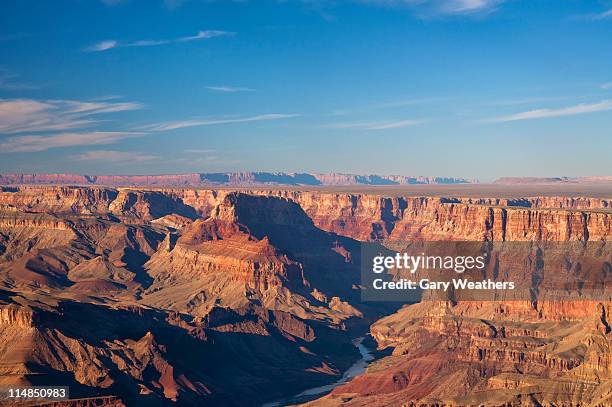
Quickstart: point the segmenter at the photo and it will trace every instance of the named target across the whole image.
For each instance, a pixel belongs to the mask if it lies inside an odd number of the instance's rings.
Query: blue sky
[[[138,174],[229,171],[337,172],[475,177],[486,181],[501,176],[612,175],[612,2],[573,0],[393,0],[297,1],[111,0],[33,1],[3,1],[0,24],[0,172],[72,172],[92,174]]]

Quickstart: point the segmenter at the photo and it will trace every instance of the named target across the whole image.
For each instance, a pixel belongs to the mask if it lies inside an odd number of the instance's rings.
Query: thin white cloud
[[[218,37],[227,36],[231,36],[235,35],[235,32],[231,32],[220,30],[202,30],[204,31],[199,31],[196,35],[192,36],[181,37],[175,40],[177,42],[183,42],[194,41],[204,39],[208,39]]]
[[[447,12],[452,13],[468,13],[479,12],[492,9],[501,4],[502,0],[448,0],[443,2],[443,7]]]
[[[172,41],[166,40],[139,40],[132,43],[118,44],[114,47],[120,46],[125,47],[142,47],[155,46],[167,44],[171,42]]]
[[[601,89],[607,90],[612,89],[612,82],[609,82],[605,83],[601,85],[600,84]]]
[[[588,15],[586,18],[592,20],[602,20],[612,18],[612,9],[611,9],[598,13]]]
[[[516,121],[537,119],[557,117],[570,116],[612,110],[612,101],[607,100],[598,103],[584,104],[554,109],[539,109],[522,112],[506,116],[495,118],[487,121],[494,122],[507,122]]]
[[[0,151],[5,152],[37,152],[44,151],[55,148],[94,145],[105,145],[115,143],[127,138],[140,137],[147,133],[131,132],[95,132],[70,132],[55,134],[50,136],[32,135],[13,137],[9,138],[0,144]]]
[[[114,40],[104,40],[106,41],[101,41],[86,48],[85,47],[85,51],[90,52],[97,52],[104,51],[115,48],[118,46],[118,42]]]
[[[417,14],[423,17],[428,17],[438,15],[462,15],[490,13],[498,8],[506,0],[361,0],[362,3],[391,6],[405,6],[413,8]]]
[[[167,131],[190,127],[229,124],[249,122],[264,121],[278,120],[292,118],[300,116],[299,114],[263,114],[261,115],[235,118],[219,119],[214,119],[200,120],[196,119],[159,123],[143,126],[140,130],[157,131]]]
[[[92,99],[92,101],[107,101],[121,99],[123,98],[123,96],[110,94],[111,95],[103,95]]]
[[[65,105],[68,113],[77,114],[89,114],[87,115],[95,114],[112,113],[142,109],[142,104],[131,102],[118,102],[108,103],[97,101],[98,102],[78,101],[62,101]]]
[[[206,86],[205,88],[212,91],[223,92],[227,93],[244,92],[253,92],[256,90],[255,89],[244,87],[221,86],[220,86]]]
[[[61,131],[88,127],[99,122],[97,115],[140,109],[142,105],[137,103],[129,102],[116,102],[60,100],[7,99],[0,99],[0,134],[11,134],[29,132]]]
[[[421,123],[421,121],[417,120],[402,120],[400,121],[392,122],[377,124],[374,125],[369,127],[368,129],[373,130],[384,130],[389,129],[402,128],[410,126],[413,126]]]
[[[115,163],[120,162],[143,162],[157,160],[159,157],[155,155],[133,152],[110,150],[93,150],[73,156],[73,159],[81,161],[96,161],[111,162]]]
[[[530,105],[537,104],[545,102],[556,102],[566,100],[569,98],[565,96],[560,96],[558,97],[529,97],[512,99],[508,99],[492,100],[479,103],[479,105],[497,107],[505,107],[525,105]]]
[[[323,126],[327,128],[340,129],[348,129],[371,130],[384,130],[402,128],[417,125],[423,123],[423,120],[398,120],[400,121],[368,122],[352,122],[334,123]]]
[[[444,101],[447,98],[431,97],[426,98],[412,98],[376,103],[341,109],[337,109],[328,114],[330,116],[346,116],[354,114],[361,114],[379,110],[397,110],[409,106],[428,105]]]
[[[192,36],[186,36],[172,39],[152,40],[139,40],[131,42],[122,42],[115,40],[107,40],[101,41],[85,48],[84,51],[89,52],[100,52],[118,48],[135,47],[145,47],[156,46],[174,43],[187,42],[208,39],[225,36],[231,36],[235,34],[234,32],[223,31],[219,30],[203,30]]]

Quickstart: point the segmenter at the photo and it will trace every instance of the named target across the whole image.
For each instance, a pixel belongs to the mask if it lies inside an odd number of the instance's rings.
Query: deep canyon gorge
[[[315,406],[403,406],[612,405],[612,292],[607,284],[612,276],[612,197],[605,194],[577,196],[565,193],[490,195],[475,193],[441,195],[371,191],[354,192],[276,187],[228,188],[31,185],[14,184],[0,188],[0,385],[69,385],[76,405],[260,405],[337,381],[361,356],[352,341],[367,334],[379,356],[363,373],[308,404]],[[540,271],[573,273],[598,283],[604,295],[571,297],[548,295],[547,291],[534,291],[530,298],[493,301],[425,300],[412,304],[361,301],[360,252],[363,242],[396,242],[439,241],[494,242],[502,246],[496,256],[522,264],[520,279],[530,279]],[[587,264],[537,247],[545,242],[573,242],[594,248],[593,262]],[[531,242],[530,251],[504,250],[504,243]]]

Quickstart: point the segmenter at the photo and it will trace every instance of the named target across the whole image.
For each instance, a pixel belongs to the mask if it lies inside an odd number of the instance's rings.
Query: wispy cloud
[[[244,92],[253,92],[256,90],[255,89],[244,87],[221,86],[220,86],[206,86],[205,88],[212,91],[223,92],[227,93]]]
[[[449,13],[472,13],[476,12],[489,11],[495,8],[501,4],[504,0],[446,0],[441,2],[441,9]]]
[[[361,0],[362,3],[374,4],[390,6],[405,6],[413,8],[417,14],[424,17],[438,15],[464,15],[489,13],[497,9],[506,0]]]
[[[612,101],[607,100],[598,103],[582,104],[561,108],[553,109],[539,109],[522,112],[506,116],[498,117],[486,121],[493,122],[507,122],[516,121],[537,119],[557,117],[578,115],[582,114],[612,110]]]
[[[612,89],[612,82],[609,82],[605,83],[601,85],[600,86],[601,89],[607,90]]]
[[[423,123],[423,120],[397,120],[399,121],[369,122],[352,122],[334,123],[323,126],[327,128],[340,129],[349,129],[372,130],[384,130],[402,128],[417,125]]]
[[[97,52],[104,51],[115,48],[119,45],[117,41],[113,40],[104,40],[85,48],[85,51],[90,52]]]
[[[529,97],[512,99],[508,99],[488,100],[478,104],[484,106],[500,107],[504,107],[539,104],[547,102],[556,102],[565,100],[570,99],[566,96],[560,96],[556,97]]]
[[[374,130],[381,130],[401,128],[412,126],[422,123],[422,121],[416,120],[403,120],[399,121],[391,122],[376,124],[371,126],[367,129]]]
[[[123,97],[124,96],[111,94],[109,95],[103,95],[92,99],[92,101],[109,101],[113,100],[122,99]]]
[[[159,157],[155,155],[134,152],[110,150],[93,150],[95,151],[90,151],[80,154],[72,156],[73,159],[81,161],[99,161],[116,163],[117,162],[144,162],[159,159]]]
[[[345,116],[355,114],[361,114],[373,111],[384,110],[396,110],[410,106],[429,105],[436,103],[443,102],[447,98],[431,97],[423,97],[421,98],[408,98],[400,100],[389,101],[358,106],[350,108],[337,109],[328,114],[331,116]]]
[[[299,114],[263,114],[261,115],[243,117],[201,120],[195,119],[157,123],[141,127],[140,130],[157,131],[167,131],[190,127],[229,124],[249,122],[264,121],[278,120],[292,118],[300,116]]]
[[[55,148],[80,146],[95,145],[103,145],[112,144],[127,138],[140,137],[147,133],[131,132],[95,132],[70,132],[55,134],[50,136],[32,135],[13,137],[9,138],[0,144],[0,151],[5,152],[37,152],[44,151]]]
[[[612,9],[611,9],[596,13],[578,16],[576,18],[580,20],[603,20],[612,18]]]
[[[143,105],[132,102],[118,102],[59,100],[8,99],[0,99],[0,134],[11,134],[29,132],[40,132],[68,130],[88,127],[98,122],[97,115],[140,109]]]
[[[230,36],[234,35],[236,33],[227,31],[215,30],[203,30],[192,36],[186,36],[172,39],[150,40],[140,40],[129,42],[122,42],[112,39],[101,41],[85,48],[84,51],[89,52],[101,52],[117,48],[134,47],[145,47],[156,46],[174,43],[188,42],[213,38],[217,37]]]

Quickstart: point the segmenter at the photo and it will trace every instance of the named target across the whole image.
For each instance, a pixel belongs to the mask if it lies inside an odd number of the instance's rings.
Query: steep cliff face
[[[9,188],[0,192],[0,205],[10,206],[22,211],[43,212],[61,212],[85,214],[92,213],[104,213],[108,212],[109,204],[117,197],[118,193],[115,189],[101,188],[83,188],[52,186],[46,187],[34,187],[22,186],[18,188]]]
[[[602,240],[612,236],[610,220],[612,216],[610,200],[601,198],[537,197],[514,199],[484,198],[388,197],[367,194],[339,194],[319,192],[266,190],[244,191],[250,195],[281,197],[297,203],[319,229],[360,240],[408,239],[413,238],[437,240],[442,238],[456,240],[550,240]],[[129,216],[147,220],[159,218],[173,213],[192,219],[209,216],[214,208],[224,200],[232,191],[208,189],[163,189],[151,191],[128,189],[105,189],[70,187],[21,187],[13,192],[0,192],[0,204],[17,210],[39,212],[65,212],[79,214],[95,214],[112,213],[119,216]]]
[[[610,200],[597,198],[541,197],[517,199],[477,198],[390,197],[367,194],[337,194],[318,192],[259,190],[247,192],[254,195],[277,196],[296,202],[308,215],[317,227],[330,232],[360,240],[406,239],[418,237],[424,239],[437,240],[441,238],[459,240],[516,240],[525,241],[534,239],[551,240],[600,240],[611,236],[610,221],[612,214]],[[175,193],[188,205],[192,206],[204,215],[209,214],[217,203],[227,195],[227,191],[186,190]]]
[[[27,329],[33,327],[35,322],[37,318],[32,310],[23,307],[12,305],[0,305],[0,324],[8,326],[13,326],[19,328]]]
[[[127,215],[146,220],[152,220],[170,214],[177,214],[189,218],[193,218],[197,217],[196,211],[193,207],[186,205],[179,199],[175,199],[172,195],[156,191],[137,191],[121,189],[116,198],[109,205],[109,211],[114,214],[123,216]]]
[[[393,240],[417,238],[428,240],[449,240],[528,241],[596,241],[612,237],[610,222],[612,215],[607,213],[591,213],[572,210],[542,209],[529,209],[509,207],[505,208],[457,203],[429,202],[423,206],[419,204],[410,207],[396,223],[392,232],[386,237]]]
[[[269,191],[268,194],[277,194],[288,198],[298,203],[320,228],[360,240],[400,240],[416,238],[427,240],[503,240],[507,241],[550,240],[601,240],[612,236],[610,222],[612,215],[608,210],[610,203],[607,199],[565,198],[528,198],[517,200],[415,197],[383,197],[374,195],[332,194],[301,192],[283,192]],[[585,208],[605,210],[601,212],[580,211]]]

